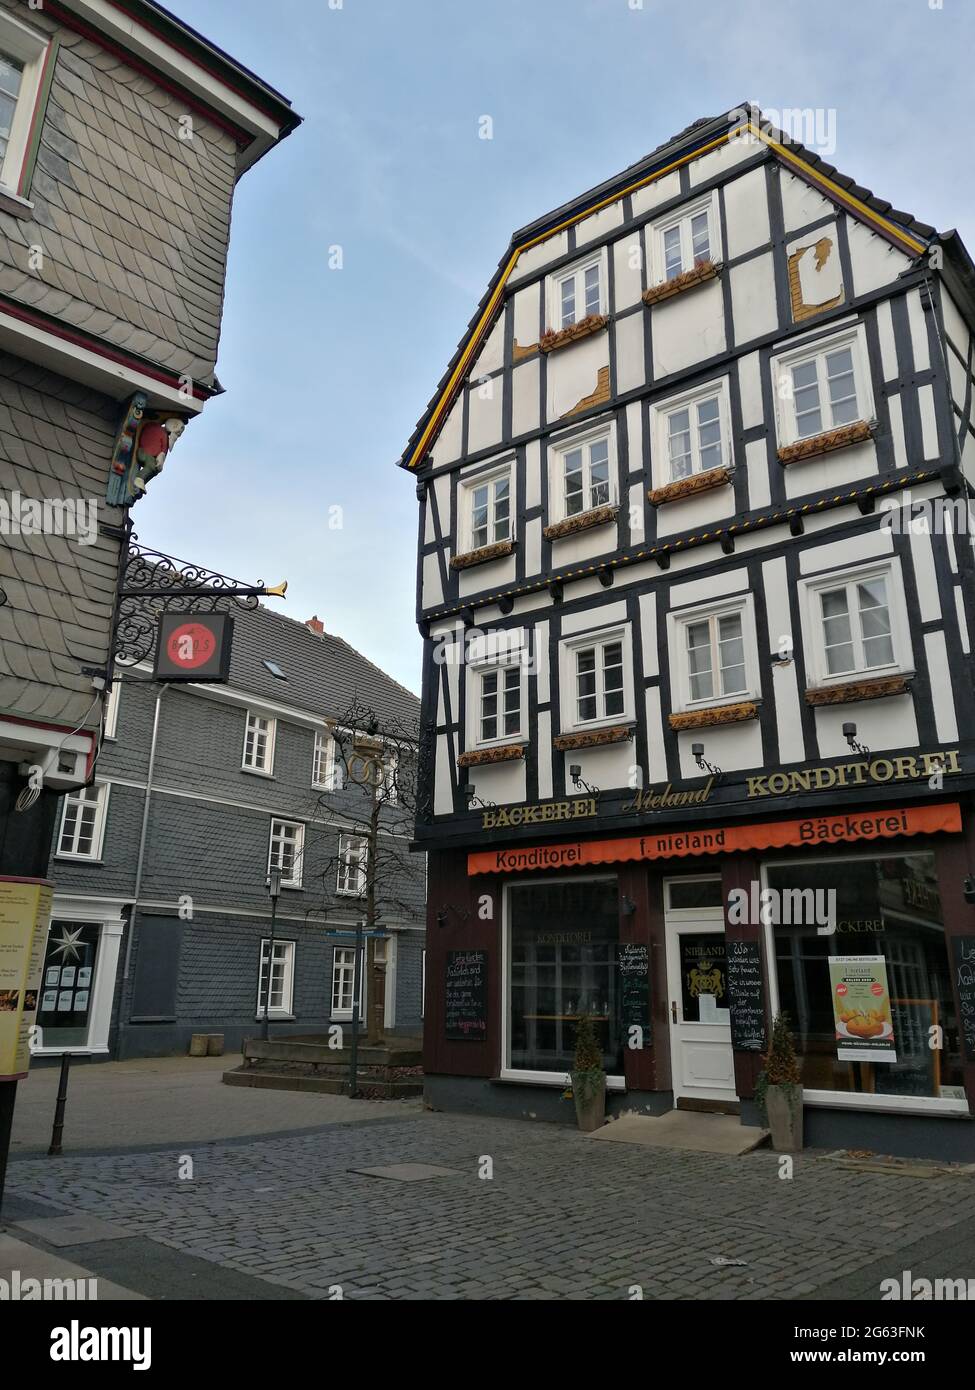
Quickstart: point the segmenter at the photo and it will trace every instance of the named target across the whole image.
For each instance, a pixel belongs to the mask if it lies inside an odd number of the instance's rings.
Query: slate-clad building
[[[151,455],[159,456],[220,388],[215,375],[232,201],[236,181],[299,123],[287,99],[151,0],[0,0],[0,874],[43,875],[60,796],[91,778],[102,721],[125,507],[134,501],[117,454],[120,423],[136,402],[146,425],[155,420]],[[36,800],[24,796],[29,768],[40,769]]]
[[[348,934],[363,915],[362,801],[369,794],[348,775],[328,726],[357,700],[393,727],[416,725],[418,699],[314,619],[307,626],[262,608],[236,612],[230,680],[226,685],[157,685],[146,668],[127,671],[116,684],[93,788],[66,797],[56,830],[49,872],[56,892],[38,1023],[43,1037],[35,1057],[65,1049],[98,1058],[185,1053],[192,1033],[222,1032],[229,1050],[260,1031],[270,922],[268,867],[281,867],[269,1014],[273,1035],[319,1033],[351,1019],[354,941]],[[378,889],[385,930],[385,1022],[389,1031],[417,1035],[422,1023],[423,861],[413,856],[410,877]],[[405,792],[382,809],[380,833],[402,846],[405,862],[411,832]],[[85,971],[83,1005],[59,1016],[60,978],[64,966]],[[81,953],[65,956],[64,937],[76,939]],[[360,1013],[370,1005],[367,980]]]
[[[573,1120],[561,1098],[580,1014],[593,1014],[602,1033],[611,1109],[660,1113],[672,1107],[727,1109],[756,1124],[755,1084],[773,1015],[788,1012],[801,1058],[808,1142],[971,1159],[975,1154],[975,885],[971,882],[975,756],[972,376],[975,275],[957,233],[937,234],[745,110],[699,121],[632,167],[517,232],[400,463],[415,474],[420,510],[417,616],[425,643],[423,714],[425,764],[415,843],[430,854],[425,1071],[433,1104]]]

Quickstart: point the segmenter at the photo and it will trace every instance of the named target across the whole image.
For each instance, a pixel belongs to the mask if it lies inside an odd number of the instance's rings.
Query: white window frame
[[[792,369],[809,361],[822,361],[829,354],[846,347],[850,347],[858,409],[856,420],[835,426],[826,419],[829,410],[828,393],[824,392],[825,380],[821,367],[816,368],[820,391],[820,408],[822,415],[822,434],[837,428],[845,428],[857,421],[872,422],[875,417],[875,408],[864,324],[856,323],[830,336],[804,340],[801,344],[777,353],[771,361],[773,395],[775,402],[778,446],[785,447],[818,435],[799,436],[792,392]]]
[[[909,623],[900,561],[899,557],[891,557],[880,563],[864,564],[818,574],[801,580],[800,592],[803,614],[804,651],[806,663],[807,687],[832,686],[892,674],[914,675],[914,666]],[[823,591],[852,585],[882,577],[886,582],[888,609],[890,617],[893,661],[882,666],[862,668],[846,673],[830,673],[827,667],[820,595]]]
[[[492,545],[515,540],[515,471],[513,459],[504,463],[487,468],[483,471],[464,478],[460,481],[460,495],[458,500],[460,513],[459,553],[466,553]],[[494,483],[507,476],[509,487],[509,503],[508,532],[506,536],[494,539]],[[486,485],[489,490],[488,515],[488,540],[475,546],[473,520],[474,498],[475,489]]]
[[[510,893],[511,887],[546,882],[553,883],[579,880],[548,876],[519,878],[517,884],[505,883],[502,893],[502,947],[500,989],[501,1003],[501,1078],[562,1088],[571,1083],[567,1073],[511,1068],[510,1063],[510,1004],[508,983],[511,960],[511,924]],[[625,1076],[607,1075],[606,1082],[608,1091],[624,1091],[626,1086]],[[583,876],[587,882],[597,878],[614,879],[615,875],[587,874]]]
[[[64,797],[58,827],[56,858],[88,862],[101,861],[102,855],[110,791],[109,783],[98,783],[90,787],[77,789]],[[78,804],[82,802],[95,805],[91,852],[80,852],[76,849],[62,849],[63,837],[69,804]],[[76,821],[73,845],[78,844],[78,829],[81,823],[80,818]]]
[[[303,823],[291,821],[282,817],[272,817],[270,824],[267,872],[269,874],[272,867],[282,867],[281,888],[298,889],[302,887],[304,839],[305,827]],[[294,875],[291,879],[285,879],[283,868],[274,856],[276,826],[296,830],[295,842]]]
[[[246,711],[241,770],[253,774],[271,777],[273,774],[277,719],[256,709],[248,708]],[[260,720],[267,725],[265,757],[264,763],[247,762],[248,739],[251,732],[252,722]]]
[[[575,309],[572,324],[578,323],[590,315],[585,312],[585,272],[595,266],[599,270],[599,306],[594,312],[605,317],[608,313],[608,257],[606,246],[597,248],[572,264],[548,276],[546,283],[546,326],[556,332],[573,325],[562,322],[562,285],[570,279],[574,280]]]
[[[634,722],[634,701],[631,627],[629,623],[590,631],[567,638],[560,645],[560,684],[561,732],[566,733],[596,729]],[[603,714],[592,720],[579,720],[577,716],[578,698],[576,653],[580,650],[592,647],[600,648],[619,641],[622,649],[624,710],[619,714]],[[597,680],[597,704],[603,703],[601,692]],[[602,664],[597,660],[597,673],[602,673]]]
[[[270,1003],[267,1011],[269,1018],[293,1018],[294,971],[296,944],[294,939],[276,937],[274,939],[275,956],[280,948],[284,948],[284,968],[282,982],[282,1002],[279,1007]],[[260,940],[258,989],[256,1007],[256,1018],[261,1021],[264,1016],[264,1001],[265,973],[270,937],[265,937]]]
[[[337,765],[335,753],[335,739],[325,730],[316,730],[314,736],[313,760],[311,786],[318,790],[337,790]]]
[[[758,698],[761,694],[756,622],[753,597],[748,592],[739,592],[720,601],[710,601],[671,611],[668,615],[668,641],[671,657],[671,697],[674,713],[731,704]],[[691,697],[691,677],[687,646],[687,629],[691,624],[737,614],[741,617],[746,683],[743,691],[697,699]]]
[[[714,192],[710,192],[678,207],[665,216],[651,223],[647,230],[648,246],[648,264],[650,268],[651,285],[656,286],[666,282],[666,260],[664,248],[665,233],[676,226],[681,228],[682,274],[694,268],[691,235],[691,220],[701,212],[706,212],[708,217],[709,259],[716,264],[721,258],[720,221]]]
[[[822,1108],[892,1111],[898,1111],[922,1115],[931,1115],[939,1112],[969,1114],[970,1110],[967,1098],[962,1100],[934,1097],[903,1096],[809,1089],[803,1088],[804,1102]],[[769,965],[767,972],[769,995],[770,1016],[774,1017],[780,1010],[780,1002],[774,938],[774,924],[770,919],[772,914],[761,914],[769,918],[763,925],[763,945],[765,960]],[[764,862],[760,865],[760,876],[763,891],[768,887],[768,867],[782,868],[794,863],[804,868],[815,862],[834,862],[838,864],[854,859],[904,857],[893,854],[855,855],[831,856],[820,853],[806,860],[776,860],[772,863]]]
[[[0,163],[0,190],[20,198],[20,186],[27,154],[31,127],[40,93],[41,79],[50,46],[49,38],[28,27],[5,10],[0,13],[0,49],[24,64],[18,96],[6,152]]]
[[[368,837],[348,832],[343,832],[339,834],[337,855],[338,861],[336,876],[336,895],[360,898],[366,893],[368,866]],[[359,887],[343,887],[343,879],[349,880],[349,873],[355,866]],[[348,843],[356,840],[362,848],[354,855]]]
[[[565,481],[565,459],[568,454],[577,449],[583,449],[584,503],[582,511],[570,514],[574,518],[584,516],[599,507],[616,505],[619,497],[616,434],[613,421],[605,421],[582,432],[553,439],[549,451],[549,505],[550,521],[554,523],[569,519]],[[589,452],[592,445],[604,439],[607,443],[607,470],[608,494],[606,503],[592,503],[591,463]]]
[[[356,946],[336,946],[333,949],[330,997],[330,1019],[337,1021],[351,1021],[354,1013],[354,974]],[[336,976],[338,971],[351,971],[351,1002],[349,1008],[335,1008],[335,992]],[[359,1015],[360,1021],[366,1018],[367,972],[367,953],[364,945],[361,953],[360,970],[360,988]],[[351,962],[338,960],[340,955],[353,957]]]
[[[660,487],[679,480],[672,477],[669,449],[669,420],[671,415],[683,409],[694,412],[698,404],[711,399],[718,399],[721,440],[721,462],[706,470],[700,467],[700,457],[697,445],[696,418],[692,427],[692,472],[687,477],[694,477],[720,467],[734,468],[732,439],[729,385],[727,376],[708,382],[689,390],[652,403],[650,407],[651,451],[652,480],[655,487]]]
[[[525,664],[515,656],[503,661],[484,661],[470,667],[468,685],[468,734],[467,747],[472,748],[484,748],[523,742],[526,738],[527,681]],[[498,689],[496,697],[498,701],[498,734],[493,738],[483,738],[482,733],[482,708],[484,681],[490,674],[498,677]],[[509,734],[503,731],[503,699],[506,674],[510,671],[518,671],[519,709],[518,731]]]
[[[113,741],[117,738],[117,729],[122,681],[115,679],[105,702],[104,711],[104,720],[103,739]]]

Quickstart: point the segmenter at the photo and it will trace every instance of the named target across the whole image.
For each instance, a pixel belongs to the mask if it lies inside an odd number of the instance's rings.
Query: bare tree
[[[356,838],[365,850],[354,858],[339,853],[340,839],[336,839],[336,852],[322,865],[321,876],[324,900],[331,900],[339,876],[357,894],[367,937],[365,968],[371,1002],[367,1023],[369,1044],[381,1041],[385,1026],[385,962],[377,962],[376,939],[392,916],[415,914],[425,895],[425,857],[408,851],[416,816],[419,725],[414,721],[379,715],[355,697],[339,717],[327,721],[335,747],[335,785],[318,796],[318,820],[335,826],[340,834]]]

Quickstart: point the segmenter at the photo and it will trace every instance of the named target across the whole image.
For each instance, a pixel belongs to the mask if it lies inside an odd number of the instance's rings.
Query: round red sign
[[[841,982],[836,987],[836,994],[842,996],[846,995],[848,992],[848,987],[845,983]]]
[[[187,622],[174,629],[167,642],[167,655],[173,664],[187,670],[195,669],[206,663],[214,653],[216,642],[213,632],[209,628],[198,622]]]

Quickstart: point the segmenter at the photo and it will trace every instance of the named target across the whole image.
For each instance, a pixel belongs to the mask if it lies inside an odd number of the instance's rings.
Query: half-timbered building
[[[432,1104],[571,1120],[562,1098],[579,1014],[598,1019],[613,1111],[721,1107],[757,1124],[755,1087],[774,1014],[788,1012],[801,1058],[808,1142],[962,1158],[975,1156],[975,979],[973,603],[973,265],[960,240],[900,212],[747,109],[699,121],[632,167],[517,232],[400,463],[415,474],[419,505],[418,620],[424,639],[424,781],[415,845],[429,853],[425,1069]]]

